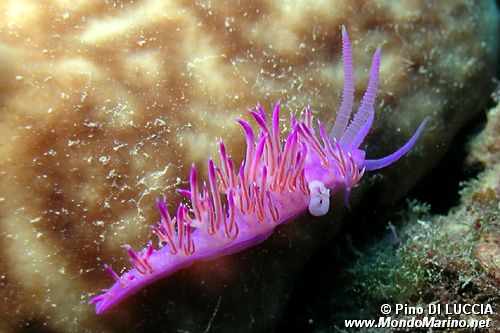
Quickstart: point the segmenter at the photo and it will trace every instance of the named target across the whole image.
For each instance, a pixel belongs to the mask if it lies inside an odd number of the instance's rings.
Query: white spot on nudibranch
[[[329,208],[330,198],[330,191],[321,181],[315,180],[308,183],[308,185],[310,192],[310,196],[309,209],[310,213],[314,216],[320,216],[324,215],[328,212]]]

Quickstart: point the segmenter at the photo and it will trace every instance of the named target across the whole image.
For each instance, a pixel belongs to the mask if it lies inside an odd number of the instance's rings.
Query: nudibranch
[[[192,165],[189,178],[190,188],[178,190],[180,194],[188,198],[191,205],[179,203],[175,214],[170,216],[165,198],[156,201],[161,221],[151,229],[159,240],[159,248],[155,248],[152,243],[138,253],[127,247],[132,268],[120,276],[109,266],[105,265],[104,269],[116,281],[111,287],[88,302],[96,305],[95,310],[97,314],[102,314],[145,286],[198,261],[207,260],[234,253],[260,243],[267,239],[276,227],[308,211],[316,217],[328,213],[330,196],[342,192],[347,205],[351,189],[357,185],[365,172],[386,167],[406,154],[416,142],[428,119],[424,120],[407,143],[394,153],[379,159],[366,159],[364,150],[359,148],[368,133],[374,117],[374,106],[379,77],[381,50],[377,48],[373,56],[367,87],[358,109],[351,119],[351,113],[354,97],[354,76],[350,43],[346,30],[342,26],[342,54],[344,81],[342,101],[331,132],[327,134],[321,122],[317,121],[317,129],[313,124],[310,107],[306,108],[304,120],[297,120],[291,115],[290,132],[283,141],[280,134],[280,102],[275,104],[270,123],[261,105],[249,111],[259,127],[258,136],[245,120],[237,119],[246,136],[246,156],[236,169],[221,139],[219,143],[220,166],[216,165],[212,159],[208,159],[208,182],[200,181],[196,168]]]

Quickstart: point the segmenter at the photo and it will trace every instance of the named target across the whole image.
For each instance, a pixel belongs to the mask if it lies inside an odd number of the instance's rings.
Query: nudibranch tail
[[[270,125],[267,120],[265,111],[260,105],[248,111],[258,127],[257,136],[251,125],[243,119],[235,120],[242,126],[246,141],[245,159],[236,168],[221,138],[219,142],[219,166],[210,157],[207,162],[208,181],[200,181],[195,165],[190,166],[189,189],[179,189],[178,193],[189,200],[189,204],[178,203],[175,215],[169,215],[165,198],[156,201],[160,217],[159,223],[151,228],[158,241],[158,249],[151,244],[137,253],[126,245],[132,268],[120,275],[107,265],[103,268],[116,282],[101,294],[92,298],[88,303],[95,303],[96,314],[104,313],[132,294],[149,284],[196,262],[234,253],[260,243],[269,237],[276,227],[308,211],[315,216],[325,215],[329,211],[330,196],[342,191],[347,205],[351,191],[360,181],[365,171],[381,168],[392,163],[407,153],[417,140],[427,120],[423,122],[410,140],[396,152],[384,158],[376,160],[365,160],[365,151],[358,148],[368,133],[374,118],[374,107],[380,64],[380,47],[374,53],[368,85],[360,106],[350,122],[354,93],[354,81],[351,49],[346,29],[342,26],[342,39],[345,82],[342,103],[329,137],[321,122],[317,121],[317,131],[313,125],[311,107],[306,107],[304,120],[297,120],[290,114],[291,129],[285,139],[280,136],[280,101],[274,105]]]

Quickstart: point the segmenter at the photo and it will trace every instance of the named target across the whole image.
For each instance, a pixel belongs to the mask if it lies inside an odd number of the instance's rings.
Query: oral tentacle
[[[426,125],[429,119],[430,118],[425,118],[411,138],[407,141],[408,142],[399,149],[393,153],[383,158],[377,159],[369,159],[365,160],[365,167],[367,171],[377,170],[385,167],[395,162],[405,155],[415,144]]]

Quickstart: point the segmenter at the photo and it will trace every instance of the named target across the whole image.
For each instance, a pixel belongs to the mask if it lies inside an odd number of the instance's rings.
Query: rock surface
[[[334,234],[338,224],[304,218],[279,229],[266,244],[237,255],[193,267],[147,289],[108,316],[96,317],[86,302],[90,295],[110,282],[100,269],[102,262],[111,263],[118,271],[127,264],[121,245],[129,244],[138,249],[146,243],[149,227],[157,218],[153,201],[165,193],[171,202],[179,200],[171,190],[185,179],[191,162],[203,167],[209,155],[215,156],[216,137],[223,136],[236,162],[242,159],[243,135],[233,119],[258,102],[268,107],[280,98],[286,112],[300,113],[310,103],[320,120],[328,124],[339,103],[342,83],[340,56],[340,25],[346,24],[353,43],[357,97],[363,93],[372,52],[380,44],[383,48],[380,94],[375,123],[367,148],[371,158],[391,151],[405,141],[425,116],[431,116],[430,125],[412,155],[387,171],[381,200],[391,200],[402,194],[437,161],[456,131],[479,110],[488,95],[488,87],[497,60],[498,20],[494,2],[462,0],[450,2],[378,1],[317,1],[313,3],[270,1],[209,2],[173,1],[100,2],[34,1],[5,1],[0,4],[0,132],[4,137],[0,149],[0,262],[0,329],[7,332],[16,330],[51,331],[170,330],[262,330],[271,327],[281,313],[298,270],[311,252]]]
[[[471,149],[471,154],[468,164],[480,163],[484,166],[485,170],[481,173],[477,180],[471,184],[469,192],[465,198],[462,210],[469,213],[468,220],[473,221],[475,228],[482,231],[475,246],[474,253],[476,258],[481,266],[489,275],[496,286],[500,288],[500,103],[488,112],[488,121],[485,130],[472,142]],[[497,87],[497,103],[500,102],[500,87]],[[457,215],[457,219],[464,219],[459,213],[466,214],[458,210]],[[497,314],[497,323],[500,319],[500,315]]]
[[[500,305],[500,104],[488,111],[486,126],[478,136],[478,126],[469,126],[454,143],[467,145],[447,154],[435,172],[424,181],[428,194],[420,195],[412,191],[420,199],[412,199],[391,207],[384,212],[380,204],[374,213],[364,201],[355,215],[348,218],[349,223],[335,242],[330,242],[306,264],[307,269],[303,269],[298,283],[303,288],[295,288],[283,320],[280,322],[279,331],[335,332],[344,327],[346,319],[371,319],[380,317],[380,305],[404,304],[409,307],[427,309],[431,303],[440,304],[444,308],[445,304],[482,304],[484,308],[498,309]],[[497,332],[500,322],[500,315],[495,310],[472,314],[458,313],[436,315],[437,319],[483,320],[484,332]],[[439,211],[441,197],[452,197],[445,211]],[[396,320],[412,318],[404,314],[391,312],[391,317]],[[442,167],[453,161],[455,166]],[[449,328],[450,333],[461,331]],[[451,190],[445,186],[453,183]],[[460,175],[453,172],[461,169]]]

